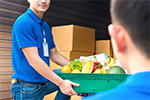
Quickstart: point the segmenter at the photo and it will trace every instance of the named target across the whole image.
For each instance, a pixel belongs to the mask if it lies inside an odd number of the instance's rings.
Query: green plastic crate
[[[80,86],[79,87],[73,86],[73,89],[78,93],[94,93],[107,90],[114,88],[120,84],[124,82],[124,81],[127,77],[130,74],[97,74],[81,73],[60,73],[58,74],[61,78],[66,79],[67,79],[73,82],[80,84]]]

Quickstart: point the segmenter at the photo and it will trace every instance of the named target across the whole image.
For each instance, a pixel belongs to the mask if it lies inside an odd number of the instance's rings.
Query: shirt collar
[[[142,72],[131,75],[127,78],[126,84],[129,84],[135,86],[141,86],[139,85],[143,84],[143,86],[149,86],[150,88],[149,83],[150,85],[149,75],[150,77],[150,71],[145,71],[147,72]]]
[[[27,11],[27,12],[32,18],[35,22],[39,24],[43,27],[44,27],[45,23],[45,22],[42,17],[42,20],[39,18],[37,16],[29,7]]]
[[[43,18],[42,18],[40,23],[39,23],[42,27],[43,28],[44,27],[46,23]]]

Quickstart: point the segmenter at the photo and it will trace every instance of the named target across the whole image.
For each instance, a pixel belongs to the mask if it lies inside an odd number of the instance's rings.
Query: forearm
[[[51,60],[57,64],[61,66],[68,65],[71,63],[67,58],[57,52],[52,58],[51,56]]]
[[[59,86],[59,87],[64,94],[69,95],[77,95],[77,93],[73,90],[71,86],[74,85],[75,86],[79,86],[79,84],[74,83],[68,80],[64,80],[62,79],[58,76],[51,70],[49,66],[47,66],[47,65],[42,59],[38,59],[34,64],[31,64],[36,71],[43,76],[49,80],[54,83],[58,86]]]
[[[22,48],[22,50],[26,57],[30,65],[40,74],[44,77],[46,78],[57,85],[57,86],[61,87],[60,88],[63,92],[64,93],[69,95],[78,94],[76,93],[75,93],[71,86],[72,85],[74,84],[70,82],[68,82],[62,79],[52,71],[48,65],[42,60],[38,54],[38,50],[37,47],[28,47],[26,48]],[[56,50],[57,49],[53,49],[55,53]],[[56,54],[54,53],[53,53],[54,55]]]
[[[54,83],[59,86],[63,81],[63,79],[62,79],[52,71],[48,65],[39,57],[40,58],[36,58],[35,62],[29,64],[37,71],[37,72],[46,78]]]

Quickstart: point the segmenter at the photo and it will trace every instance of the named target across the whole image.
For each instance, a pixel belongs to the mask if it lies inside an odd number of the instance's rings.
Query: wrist
[[[59,88],[61,86],[63,86],[61,85],[65,82],[64,81],[61,77],[58,83]]]

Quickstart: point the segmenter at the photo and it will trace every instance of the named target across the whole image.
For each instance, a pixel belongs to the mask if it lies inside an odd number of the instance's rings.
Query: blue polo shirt
[[[82,98],[81,100],[150,100],[150,72],[140,72],[142,73],[138,73],[130,76],[129,75],[125,82],[121,84],[117,87],[108,91],[100,92],[90,96]]]
[[[45,82],[48,80],[41,75],[30,65],[21,49],[27,47],[37,47],[38,49],[38,53],[41,58],[49,67],[50,65],[50,61],[49,63],[50,55],[50,49],[54,48],[55,46],[53,39],[53,38],[50,27],[48,25],[42,18],[42,20],[38,18],[30,8],[28,8],[28,9],[25,13],[18,17],[13,26],[12,31],[12,65],[14,72],[14,73],[11,78],[18,79],[28,82],[33,82],[40,83]],[[46,41],[48,44],[49,57],[44,57],[43,50],[43,30],[44,28],[45,33]]]

